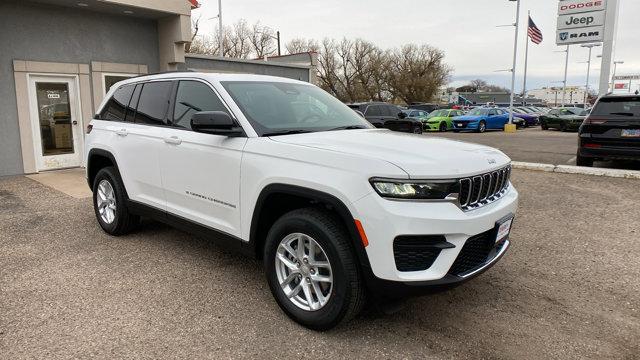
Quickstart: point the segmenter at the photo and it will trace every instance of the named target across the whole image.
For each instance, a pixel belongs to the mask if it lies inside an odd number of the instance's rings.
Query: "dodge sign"
[[[605,10],[606,6],[606,0],[564,0],[559,2],[558,9],[558,15],[565,15],[586,12],[597,11],[601,11]]]

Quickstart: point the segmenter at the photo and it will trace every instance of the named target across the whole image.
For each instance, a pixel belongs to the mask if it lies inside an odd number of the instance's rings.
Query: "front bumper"
[[[371,267],[369,283],[370,287],[387,289],[391,288],[402,293],[411,293],[437,290],[442,287],[449,287],[467,280],[492,266],[506,251],[510,243],[506,240],[504,247],[489,257],[487,262],[471,273],[460,276],[451,275],[450,271],[466,242],[471,238],[490,231],[495,228],[496,222],[517,211],[518,193],[511,185],[501,199],[475,210],[465,212],[452,202],[419,202],[386,200],[374,192],[354,203],[357,210],[370,244],[365,249]],[[399,236],[428,236],[430,235],[443,236],[452,247],[442,249],[433,262],[426,270],[412,271],[399,271],[394,256],[394,240]],[[407,290],[400,292],[400,288]]]
[[[438,122],[431,123],[427,122],[424,122],[424,130],[429,131],[439,131],[439,127],[440,123]]]
[[[458,122],[454,122],[453,127],[454,130],[477,130],[479,125],[479,122],[475,121],[471,122],[465,122],[462,121]]]

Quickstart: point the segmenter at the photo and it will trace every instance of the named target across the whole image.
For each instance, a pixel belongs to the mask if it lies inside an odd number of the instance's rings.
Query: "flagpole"
[[[527,28],[526,43],[525,57],[524,70],[523,93],[522,97],[523,99],[523,104],[521,105],[526,105],[527,85],[527,75],[528,61],[528,57],[529,41],[530,41],[528,33],[528,29]],[[530,9],[528,12],[528,21],[527,26],[529,26],[530,16]]]

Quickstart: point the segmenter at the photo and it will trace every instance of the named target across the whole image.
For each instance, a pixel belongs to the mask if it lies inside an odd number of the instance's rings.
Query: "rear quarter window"
[[[117,121],[126,121],[126,110],[129,105],[134,89],[135,85],[125,85],[120,87],[115,91],[102,110],[98,117],[102,120]]]

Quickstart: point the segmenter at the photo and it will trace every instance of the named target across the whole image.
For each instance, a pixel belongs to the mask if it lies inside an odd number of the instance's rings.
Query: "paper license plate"
[[[622,132],[621,136],[624,137],[640,137],[640,129],[623,129]]]
[[[505,220],[498,224],[498,229],[496,237],[496,243],[499,242],[504,239],[509,235],[511,227],[513,221],[513,217],[510,218],[506,220]]]

